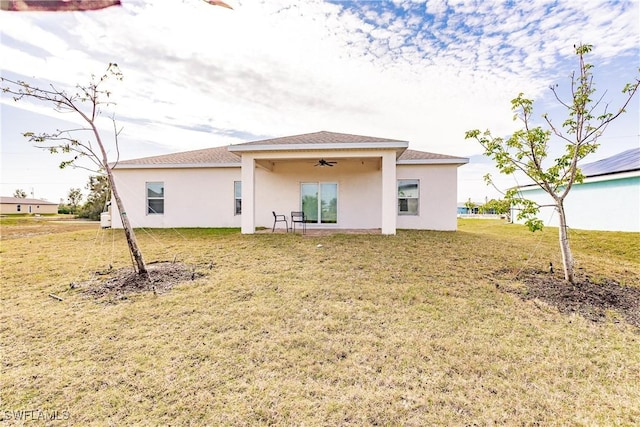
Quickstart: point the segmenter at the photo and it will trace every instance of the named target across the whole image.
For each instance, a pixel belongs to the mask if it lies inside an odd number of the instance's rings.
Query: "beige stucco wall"
[[[122,199],[129,219],[134,227],[149,227],[153,228],[174,227],[240,227],[240,216],[234,214],[234,181],[240,180],[240,167],[235,168],[147,169],[116,169],[114,175],[117,189]],[[146,182],[164,182],[165,197],[164,204],[164,214],[146,214]],[[122,226],[115,202],[112,200],[112,227],[121,228]]]
[[[40,204],[22,203],[18,204],[8,203],[0,204],[0,213],[5,214],[57,214],[58,210],[58,205],[54,204]],[[19,212],[16,206],[21,205],[21,209]]]
[[[273,226],[272,211],[290,216],[290,211],[301,210],[300,189],[301,183],[338,183],[338,224],[309,224],[307,228],[362,228],[366,229],[381,228],[381,192],[380,187],[381,177],[378,160],[370,159],[342,160],[334,167],[314,167],[315,161],[275,163],[271,172],[258,168],[256,172],[256,226]]]
[[[128,216],[134,227],[241,227],[241,216],[234,214],[234,182],[242,179],[240,166],[229,168],[120,169],[115,171],[116,184],[126,207]],[[315,159],[280,159],[256,168],[255,175],[255,227],[269,227],[273,225],[272,210],[290,217],[290,211],[300,210],[300,185],[304,182],[329,182],[338,184],[338,224],[309,224],[308,228],[378,229],[382,227],[382,181],[381,158],[341,159],[335,167],[314,167]],[[396,179],[420,179],[420,216],[397,216],[397,228],[406,229],[455,230],[457,225],[456,213],[457,165],[398,165]],[[161,215],[155,214],[146,215],[146,182],[164,181],[165,191],[165,213]],[[115,203],[112,203],[112,227],[120,228],[121,224]],[[397,199],[393,198],[393,209],[397,214]],[[243,210],[248,204],[243,199]]]
[[[420,180],[419,189],[420,193],[419,216],[399,215],[397,221],[397,229],[422,229],[451,231],[457,229],[457,165],[397,165],[397,179],[416,179]]]

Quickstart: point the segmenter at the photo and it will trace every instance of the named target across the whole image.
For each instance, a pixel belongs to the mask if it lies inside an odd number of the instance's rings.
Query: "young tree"
[[[14,192],[13,197],[18,198],[25,198],[27,197],[27,193],[24,190],[20,189],[16,189]]]
[[[508,200],[503,199],[495,200],[497,199],[492,199],[487,202],[481,206],[482,211],[485,212],[492,211],[496,214],[501,215],[506,215],[507,219],[510,219],[510,213],[511,205]]]
[[[107,152],[97,125],[97,121],[101,114],[101,107],[112,104],[107,100],[111,92],[103,87],[111,77],[122,81],[122,74],[116,64],[111,63],[105,73],[98,79],[92,75],[91,80],[86,86],[76,85],[74,92],[60,89],[51,84],[48,89],[34,87],[23,81],[15,81],[1,76],[0,79],[4,84],[1,91],[14,95],[14,100],[31,99],[53,105],[58,112],[71,112],[80,117],[84,125],[75,129],[57,130],[52,133],[42,133],[26,132],[22,134],[38,147],[48,150],[53,154],[61,153],[73,156],[70,160],[61,161],[60,168],[72,166],[93,170],[78,164],[78,160],[87,159],[92,162],[95,167],[94,171],[103,171],[106,175],[107,180],[120,214],[130,252],[135,262],[138,274],[147,274],[147,269],[142,254],[137,244],[134,231],[129,221],[123,204],[116,187],[107,155]],[[114,118],[112,118],[114,130],[114,142],[117,153],[118,151],[118,133]]]
[[[473,214],[474,209],[477,207],[477,204],[471,201],[470,197],[464,204],[467,209],[467,213],[469,214]]]
[[[82,200],[83,196],[80,189],[78,188],[71,188],[67,196],[69,208],[70,208],[70,212],[71,214],[75,214],[79,205],[81,200]]]
[[[573,261],[567,234],[567,220],[564,207],[564,201],[575,183],[581,183],[584,177],[577,165],[579,161],[597,150],[599,145],[598,140],[609,124],[621,115],[638,89],[640,80],[627,84],[622,91],[625,95],[619,107],[609,111],[609,104],[602,105],[603,96],[593,99],[595,89],[591,70],[593,66],[585,61],[585,55],[592,51],[592,45],[580,44],[574,48],[579,61],[578,72],[570,75],[571,87],[571,99],[564,101],[557,92],[557,85],[550,87],[556,99],[568,111],[568,117],[559,128],[546,114],[542,116],[548,128],[544,129],[540,126],[533,126],[533,100],[525,98],[522,93],[512,101],[512,109],[515,113],[514,118],[522,121],[524,127],[516,131],[507,139],[492,136],[490,131],[471,130],[466,132],[466,139],[476,139],[485,150],[484,154],[494,160],[498,169],[501,173],[509,175],[519,171],[523,173],[552,198],[553,205],[559,216],[559,240],[563,263],[565,280],[575,284]],[[524,219],[531,231],[541,230],[543,223],[536,216],[541,206],[530,200],[524,199],[515,187],[507,191],[505,197],[513,205],[521,208],[517,219]],[[565,145],[565,152],[551,162],[547,161],[552,135]],[[490,176],[486,176],[487,182],[491,182]]]

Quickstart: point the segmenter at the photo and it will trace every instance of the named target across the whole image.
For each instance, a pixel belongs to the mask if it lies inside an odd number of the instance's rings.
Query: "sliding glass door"
[[[337,183],[301,183],[301,193],[302,209],[305,214],[306,220],[309,223],[332,224],[337,223]]]

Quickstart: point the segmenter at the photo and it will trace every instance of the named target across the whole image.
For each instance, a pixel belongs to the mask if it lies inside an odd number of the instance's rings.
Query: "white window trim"
[[[400,216],[420,216],[420,194],[421,184],[420,179],[415,179],[407,178],[405,179],[398,179],[396,184],[397,194],[397,214]],[[399,185],[401,181],[413,181],[417,182],[418,189],[418,195],[415,197],[401,197],[399,193]],[[400,199],[417,199],[417,209],[415,213],[411,212],[404,212],[400,211],[399,203]]]
[[[307,222],[313,226],[326,227],[334,227],[339,225],[340,217],[339,219],[340,205],[340,189],[339,182],[335,181],[305,181],[300,183],[299,190],[300,200],[300,204],[299,206],[301,211],[303,210],[302,203],[302,186],[305,184],[314,184],[318,186],[318,204],[320,208],[321,186],[323,184],[335,184],[336,188],[336,196],[337,200],[336,209],[336,223],[324,223],[320,221],[320,213],[318,210],[318,222]]]
[[[146,215],[164,215],[165,207],[165,197],[164,193],[165,189],[164,181],[150,181],[145,183],[145,209]],[[162,184],[163,192],[163,197],[149,197],[149,184]],[[159,213],[160,212],[150,212],[149,205],[149,200],[163,200],[163,212]]]
[[[234,190],[233,206],[234,216],[241,215],[242,213],[242,181],[234,181],[234,187],[233,192]],[[238,198],[236,195],[236,184],[240,185],[240,195]],[[240,212],[237,212],[236,206],[237,204],[237,200],[240,200]]]

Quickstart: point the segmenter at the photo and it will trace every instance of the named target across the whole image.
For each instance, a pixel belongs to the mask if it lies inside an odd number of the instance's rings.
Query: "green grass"
[[[460,220],[459,232],[400,231],[397,236],[363,235],[306,236],[287,234],[242,235],[236,230],[189,229],[137,231],[146,261],[177,259],[195,266],[208,276],[179,285],[165,295],[135,294],[124,300],[90,298],[68,284],[89,279],[95,270],[131,265],[121,231],[92,229],[9,239],[2,242],[0,337],[2,341],[0,418],[15,410],[69,411],[68,423],[79,425],[496,425],[636,425],[640,423],[640,332],[624,322],[594,323],[576,315],[566,315],[537,301],[525,302],[494,287],[494,272],[546,267],[550,261],[560,266],[555,228],[531,235],[524,227],[485,220]],[[571,237],[579,271],[613,278],[631,286],[640,286],[640,266],[637,233],[574,232]],[[65,299],[61,302],[48,297],[51,292]]]

